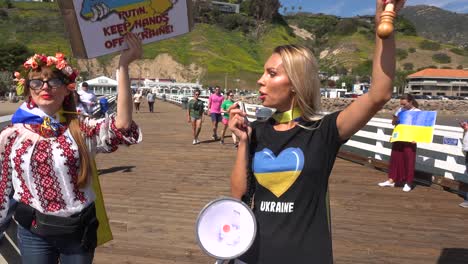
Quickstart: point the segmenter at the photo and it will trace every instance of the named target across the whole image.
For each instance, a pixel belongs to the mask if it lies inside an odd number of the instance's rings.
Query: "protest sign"
[[[124,35],[128,32],[132,32],[138,35],[144,44],[173,37],[187,33],[192,29],[191,0],[59,0],[58,3],[69,35],[74,56],[80,58],[92,58],[119,51],[127,48],[124,42]]]

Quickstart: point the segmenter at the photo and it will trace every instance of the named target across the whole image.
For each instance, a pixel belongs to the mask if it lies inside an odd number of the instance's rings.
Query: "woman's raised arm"
[[[131,33],[127,33],[125,37],[125,41],[128,45],[129,48],[121,52],[121,56],[119,61],[118,72],[118,88],[117,111],[116,119],[115,124],[118,129],[124,129],[129,128],[132,122],[132,114],[133,110],[132,101],[132,96],[130,87],[129,72],[129,64],[135,60],[141,57],[142,53],[142,45],[140,40],[135,34]]]
[[[337,117],[337,126],[339,133],[341,139],[346,139],[350,137],[364,126],[391,98],[393,87],[393,81],[395,74],[395,43],[394,32],[387,39],[381,39],[376,34],[375,49],[373,59],[372,80],[371,87],[368,93],[361,96],[353,103],[343,110]],[[375,18],[376,29],[380,22],[380,15],[384,9],[384,5],[385,0],[377,0]],[[405,0],[391,0],[386,3],[395,2],[395,11],[400,10],[404,4]]]

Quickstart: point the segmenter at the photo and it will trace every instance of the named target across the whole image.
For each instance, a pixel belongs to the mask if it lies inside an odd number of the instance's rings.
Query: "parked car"
[[[437,95],[432,97],[436,100],[450,100],[446,97],[441,95]]]

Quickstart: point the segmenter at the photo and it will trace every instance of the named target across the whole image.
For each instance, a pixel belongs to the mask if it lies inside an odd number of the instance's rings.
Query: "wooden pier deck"
[[[129,148],[123,147],[111,155],[100,155],[97,159],[105,199],[115,240],[97,249],[95,263],[162,263],[214,263],[213,259],[203,254],[195,240],[194,224],[199,211],[209,201],[229,194],[229,177],[235,153],[230,137],[226,139],[226,146],[210,140],[211,125],[207,117],[204,123],[201,136],[202,144],[193,146],[190,127],[186,120],[185,111],[173,104],[157,101],[155,105],[155,113],[148,113],[146,104],[142,103],[142,112],[135,114],[135,120],[143,130],[143,143]],[[418,186],[411,192],[405,193],[399,188],[380,188],[376,184],[385,179],[387,174],[341,159],[337,159],[330,182],[333,239],[335,263],[393,263],[426,264],[430,263],[447,264],[468,263],[468,210],[457,206],[463,200],[456,195],[433,187]]]

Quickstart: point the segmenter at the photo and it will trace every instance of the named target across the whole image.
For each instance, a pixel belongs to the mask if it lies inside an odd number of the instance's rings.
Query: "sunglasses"
[[[29,80],[29,88],[33,90],[38,90],[42,88],[45,82],[46,84],[47,82],[48,87],[53,88],[58,88],[64,84],[63,81],[57,78],[53,78],[45,81],[40,79],[35,79]]]
[[[195,96],[199,96],[201,94],[194,94]]]

